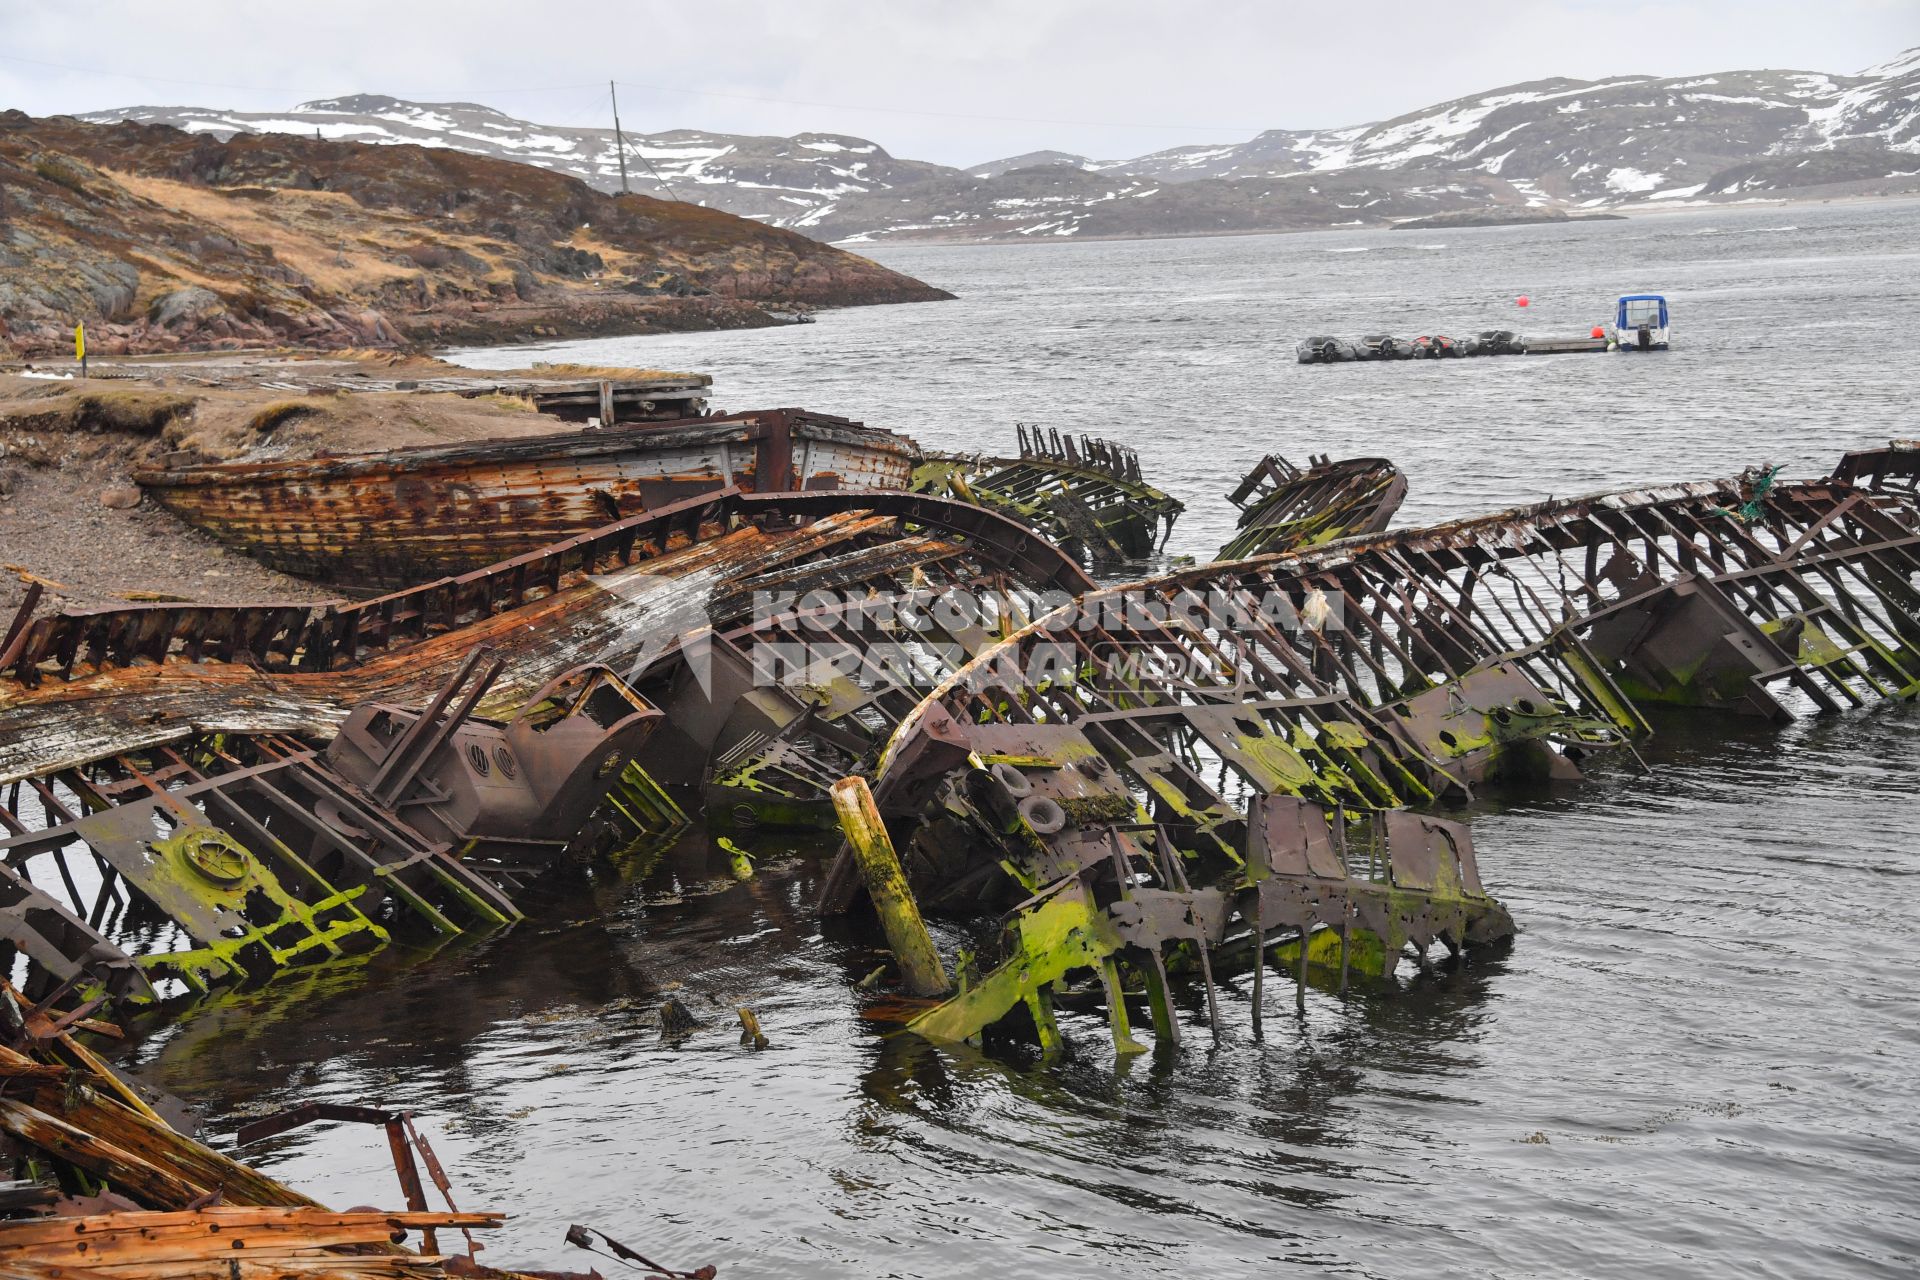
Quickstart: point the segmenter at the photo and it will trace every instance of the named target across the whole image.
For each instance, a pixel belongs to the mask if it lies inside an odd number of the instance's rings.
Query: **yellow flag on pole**
[[[75,347],[75,361],[83,360],[85,356],[85,343],[84,322],[76,325],[74,333]]]

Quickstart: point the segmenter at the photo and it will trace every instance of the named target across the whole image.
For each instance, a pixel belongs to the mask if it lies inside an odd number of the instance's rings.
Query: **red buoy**
[[[1523,295],[1516,299],[1517,305],[1524,308],[1530,306],[1530,297]]]
[[[1594,339],[1602,339],[1606,336],[1604,327],[1600,325],[1594,325],[1590,332],[1590,337]]]

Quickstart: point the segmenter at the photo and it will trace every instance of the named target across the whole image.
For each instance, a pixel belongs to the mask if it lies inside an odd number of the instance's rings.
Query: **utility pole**
[[[609,80],[609,88],[612,107],[620,174],[622,196],[630,194],[625,155],[624,140],[619,121],[615,81]]]
[[[615,82],[609,80],[609,90],[613,108],[614,129],[618,156],[621,184],[620,196],[630,195],[624,138],[619,121]],[[638,153],[641,160],[656,181],[672,200],[680,201],[678,194],[660,173],[642,149]]]

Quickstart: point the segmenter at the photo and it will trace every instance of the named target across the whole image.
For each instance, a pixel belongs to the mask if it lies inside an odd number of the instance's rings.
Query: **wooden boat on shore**
[[[147,495],[188,523],[284,572],[360,594],[391,590],[498,562],[617,520],[729,485],[757,492],[906,488],[920,450],[912,439],[840,417],[787,408],[647,425],[508,439],[472,441],[331,458],[145,469],[134,476]]]

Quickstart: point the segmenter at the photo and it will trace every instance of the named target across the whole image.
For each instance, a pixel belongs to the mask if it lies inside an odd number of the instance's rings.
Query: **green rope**
[[[1750,468],[1739,477],[1740,488],[1749,495],[1738,507],[1731,509],[1717,506],[1709,508],[1709,513],[1732,518],[1747,526],[1756,523],[1764,513],[1765,500],[1775,486],[1777,476],[1783,467],[1779,465],[1765,465],[1758,469]]]

